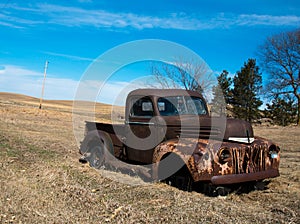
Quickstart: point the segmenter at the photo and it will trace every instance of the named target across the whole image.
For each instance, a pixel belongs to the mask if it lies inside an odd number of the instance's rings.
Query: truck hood
[[[222,117],[208,117],[194,116],[188,115],[190,116],[170,117],[164,117],[164,121],[167,127],[167,133],[166,131],[167,138],[182,137],[189,137],[196,138],[194,137],[207,138],[211,138],[220,140],[240,142],[243,143],[252,143],[254,140],[254,135],[252,127],[250,123],[242,120],[230,118]]]

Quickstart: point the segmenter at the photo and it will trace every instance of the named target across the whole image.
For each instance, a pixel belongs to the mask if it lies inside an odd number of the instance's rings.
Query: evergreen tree
[[[276,97],[273,99],[272,104],[267,104],[267,106],[266,113],[268,117],[272,119],[274,123],[279,125],[286,126],[290,124],[295,122],[297,113],[297,107],[294,103],[294,102],[288,94],[284,98]]]
[[[262,77],[260,71],[259,73],[259,68],[256,64],[256,59],[248,59],[247,63],[244,63],[244,67],[242,67],[240,71],[239,70],[233,80],[234,86],[232,93],[233,93],[232,99],[233,111],[236,117],[251,122],[256,119],[260,117],[259,108],[262,104],[262,102],[258,96],[259,92],[262,87]]]
[[[232,99],[232,89],[231,91],[232,80],[229,76],[228,78],[228,73],[226,70],[222,70],[224,71],[217,77],[218,82],[218,86],[214,86],[213,89],[212,111],[212,112],[224,116],[226,116],[226,111],[227,105],[231,103]]]

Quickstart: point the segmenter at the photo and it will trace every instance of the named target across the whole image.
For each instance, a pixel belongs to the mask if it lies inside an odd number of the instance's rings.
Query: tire
[[[104,148],[103,143],[99,142],[101,141],[93,140],[88,144],[87,153],[87,154],[86,158],[89,163],[91,167],[93,167],[99,170],[104,163]]]
[[[177,188],[180,190],[191,192],[193,189],[193,180],[186,166],[185,166],[181,168],[181,169],[171,176],[165,179],[164,182],[169,185]]]
[[[108,134],[102,131],[96,132],[94,132],[87,136],[83,145],[80,150],[80,151],[83,155],[84,159],[91,165],[89,166],[99,169],[104,165],[107,153],[111,153],[113,156],[114,150],[112,140]]]
[[[165,183],[169,185],[177,188],[184,191],[192,191],[193,189],[194,182],[187,167],[181,158],[177,155],[173,153],[163,156],[162,160],[168,156],[171,156],[172,161],[170,165],[168,166],[167,164],[161,165],[160,166],[158,170],[158,176],[160,180]],[[166,179],[162,179],[159,177],[163,177],[167,176],[165,170],[169,169],[174,164],[181,164],[183,165],[180,169],[170,176],[165,178]],[[176,165],[173,166],[176,167]]]

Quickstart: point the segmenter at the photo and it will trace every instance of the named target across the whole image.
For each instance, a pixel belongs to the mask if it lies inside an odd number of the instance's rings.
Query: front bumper
[[[236,174],[223,175],[217,176],[213,176],[211,179],[212,184],[217,185],[222,185],[240,183],[245,182],[256,181],[265,179],[269,178],[273,178],[279,176],[279,172],[278,169],[269,169],[269,170],[252,173]]]

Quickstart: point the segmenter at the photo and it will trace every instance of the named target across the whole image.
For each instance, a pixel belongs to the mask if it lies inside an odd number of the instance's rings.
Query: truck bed
[[[119,140],[122,139],[125,135],[124,136],[125,130],[125,125],[121,124],[117,124],[111,125],[113,124],[94,122],[86,121],[86,133],[88,133],[95,130],[102,131],[103,131],[109,134],[112,140],[114,147],[121,148],[123,145],[121,141]]]

